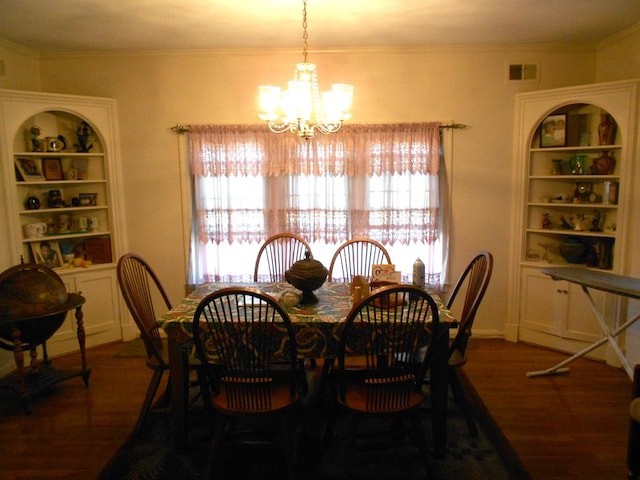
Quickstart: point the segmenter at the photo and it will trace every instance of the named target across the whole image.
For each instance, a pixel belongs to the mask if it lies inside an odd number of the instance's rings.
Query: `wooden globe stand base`
[[[31,398],[45,391],[55,384],[71,378],[81,377],[88,388],[91,370],[87,368],[85,349],[85,333],[83,323],[82,305],[85,300],[80,295],[70,294],[69,299],[64,311],[38,317],[25,318],[11,321],[11,334],[13,345],[0,340],[0,347],[6,350],[13,351],[15,363],[17,368],[16,372],[0,380],[0,388],[11,390],[18,395],[21,405],[27,414],[31,413]],[[23,339],[23,330],[28,329],[27,325],[42,321],[61,325],[67,315],[67,311],[74,309],[77,327],[77,335],[80,351],[82,366],[81,370],[58,370],[53,367],[51,361],[47,358],[46,339],[27,340]],[[24,361],[24,353],[28,349],[30,360],[29,366],[25,368]],[[42,361],[38,360],[37,346],[42,345],[43,355]]]

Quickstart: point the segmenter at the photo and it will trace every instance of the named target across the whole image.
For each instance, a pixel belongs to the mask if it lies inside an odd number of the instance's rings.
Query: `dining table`
[[[279,300],[292,321],[298,349],[298,355],[310,360],[320,359],[331,360],[337,357],[339,339],[346,319],[354,304],[350,283],[340,282],[327,282],[314,292],[318,299],[317,303],[305,305],[289,301],[301,292],[286,282],[263,282],[235,283],[213,282],[200,285],[177,305],[159,318],[159,324],[167,335],[171,379],[172,411],[172,431],[175,451],[184,452],[187,448],[187,420],[189,397],[189,358],[194,356],[195,350],[192,327],[195,312],[201,300],[210,293],[223,288],[234,286],[255,288]],[[457,325],[453,316],[435,292],[429,292],[438,306],[440,325],[436,335],[427,335],[433,355],[430,370],[430,394],[432,418],[433,453],[438,457],[444,456],[446,448],[447,428],[446,423],[448,395],[447,369],[448,359],[449,329]]]

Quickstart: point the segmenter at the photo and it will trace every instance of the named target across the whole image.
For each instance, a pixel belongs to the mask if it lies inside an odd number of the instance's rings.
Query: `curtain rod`
[[[457,123],[453,122],[455,123],[445,124],[444,124],[439,127],[441,129],[464,129],[469,128],[469,126],[465,124]]]
[[[169,129],[175,134],[182,135],[189,132],[189,129],[186,125],[177,124]],[[469,127],[468,125],[454,122],[454,123],[440,125],[439,129],[465,129]]]

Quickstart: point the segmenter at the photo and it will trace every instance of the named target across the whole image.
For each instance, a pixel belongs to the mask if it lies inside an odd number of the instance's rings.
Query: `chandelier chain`
[[[304,62],[307,63],[308,43],[307,20],[307,0],[304,0],[303,5],[303,11],[302,9],[303,19],[302,23],[303,29],[303,54]]]

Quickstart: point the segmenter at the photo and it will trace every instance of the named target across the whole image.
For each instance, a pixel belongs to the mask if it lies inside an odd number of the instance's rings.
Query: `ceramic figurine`
[[[541,225],[543,229],[550,229],[551,227],[551,222],[549,216],[551,214],[547,213],[543,213],[542,216],[542,225]]]
[[[32,149],[33,152],[38,152],[42,150],[42,146],[41,146],[39,138],[41,132],[38,126],[32,126],[29,130],[30,137],[31,141]]]
[[[602,229],[600,225],[601,221],[601,215],[600,211],[596,210],[595,209],[594,214],[592,221],[592,226],[591,231],[601,231]]]
[[[77,136],[78,142],[75,146],[78,153],[85,153],[90,151],[93,146],[93,142],[88,146],[88,142],[91,131],[89,125],[86,121],[82,121],[80,125],[77,130]]]
[[[566,229],[573,229],[573,228],[566,220],[564,216],[560,216],[561,228]]]
[[[581,214],[579,214],[574,217],[574,225],[573,230],[576,231],[583,231],[584,229],[583,223],[585,220],[585,216]]]

